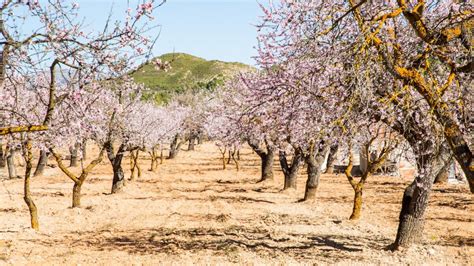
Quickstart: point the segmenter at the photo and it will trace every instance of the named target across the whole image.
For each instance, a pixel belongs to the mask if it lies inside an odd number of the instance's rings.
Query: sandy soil
[[[135,182],[129,182],[122,193],[108,196],[111,184],[111,168],[106,160],[96,168],[83,188],[82,208],[70,209],[70,203],[73,184],[55,168],[48,168],[45,176],[32,179],[33,196],[39,209],[41,231],[36,233],[29,228],[29,216],[22,198],[22,180],[5,180],[5,170],[1,170],[0,199],[0,264],[25,265],[58,264],[141,265],[163,264],[167,265],[216,264],[335,264],[440,264],[473,265],[474,249],[474,200],[466,185],[435,185],[428,211],[424,243],[408,250],[393,252],[385,249],[395,238],[401,197],[404,188],[411,180],[392,177],[374,177],[369,180],[364,196],[364,207],[361,220],[355,223],[348,220],[352,206],[352,189],[343,175],[323,175],[317,201],[310,203],[297,202],[304,195],[304,170],[299,179],[298,190],[294,193],[280,193],[283,177],[275,163],[276,181],[272,183],[257,183],[259,167],[257,158],[249,149],[242,152],[242,168],[238,173],[232,164],[228,170],[222,170],[217,148],[211,144],[203,144],[193,152],[182,151],[176,160],[167,160],[155,174],[147,171],[149,160],[142,159],[143,177]],[[124,160],[124,167],[128,170],[128,160]]]

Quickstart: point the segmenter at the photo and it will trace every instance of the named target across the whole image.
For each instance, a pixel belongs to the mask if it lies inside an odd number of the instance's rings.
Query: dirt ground
[[[27,208],[22,199],[22,180],[5,180],[5,169],[0,170],[0,264],[23,265],[63,265],[93,264],[106,265],[126,265],[257,264],[287,265],[302,264],[393,264],[430,265],[439,264],[474,265],[474,200],[466,185],[435,185],[428,211],[423,244],[404,251],[393,252],[385,249],[395,238],[403,189],[411,180],[392,177],[373,177],[369,180],[364,196],[364,204],[361,221],[353,222],[348,220],[352,206],[353,191],[343,175],[322,175],[317,201],[310,203],[298,202],[304,195],[305,171],[301,172],[297,191],[293,193],[281,193],[283,176],[275,162],[275,183],[257,183],[259,176],[259,160],[248,148],[242,151],[241,170],[237,172],[234,165],[222,171],[219,151],[211,142],[197,147],[195,152],[182,151],[176,160],[165,160],[156,173],[148,172],[149,159],[144,157],[142,161],[143,177],[133,182],[129,182],[121,194],[109,195],[111,184],[111,168],[106,159],[93,172],[83,188],[82,208],[70,208],[73,183],[62,174],[58,168],[48,168],[44,176],[32,179],[33,196],[39,209],[40,221],[40,233],[29,229],[29,218]],[[124,167],[129,177],[128,160],[124,160]]]

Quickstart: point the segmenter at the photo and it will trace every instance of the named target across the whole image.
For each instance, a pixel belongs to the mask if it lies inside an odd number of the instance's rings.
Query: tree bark
[[[281,167],[284,174],[284,186],[283,190],[292,189],[296,189],[297,187],[297,177],[299,168],[303,158],[301,151],[298,150],[300,149],[295,149],[295,153],[292,159],[291,165],[288,165],[288,160],[287,162],[286,154],[284,151],[280,151],[279,154],[279,158]]]
[[[139,150],[137,149],[136,151],[132,151],[130,152],[131,164],[131,175],[130,179],[133,180],[135,180],[135,176],[137,176],[139,179],[141,176],[141,168],[140,168],[138,163],[139,157]],[[137,174],[138,175],[135,175],[135,169]]]
[[[83,161],[87,160],[87,139],[83,140],[81,147],[82,151],[82,159]]]
[[[37,231],[39,230],[39,224],[37,208],[31,196],[30,184],[30,180],[32,167],[32,159],[31,142],[27,141],[24,145],[24,155],[26,162],[26,166],[24,184],[24,200],[29,210],[30,216],[31,228]]]
[[[183,142],[181,141],[179,141],[179,134],[176,134],[170,146],[170,150],[169,154],[168,159],[175,159],[178,154],[181,146]]]
[[[188,151],[194,151],[195,149],[195,137],[190,137],[188,145]]]
[[[48,155],[46,151],[42,150],[41,150],[37,165],[35,171],[33,175],[34,177],[42,175],[46,166],[47,166],[48,159]]]
[[[311,151],[309,155],[307,155],[305,159],[307,166],[307,172],[308,178],[306,184],[305,192],[304,201],[315,200],[317,191],[319,185],[320,177],[322,171],[321,169],[325,159],[327,153],[330,146],[323,144],[325,143],[320,143],[320,144],[315,155],[315,151]]]
[[[154,172],[155,172],[157,167],[158,161],[158,157],[156,151],[156,147],[153,147],[151,151],[149,152],[151,159],[150,167],[149,171]]]
[[[0,168],[5,168],[6,166],[6,160],[3,148],[3,143],[1,139],[0,140]]]
[[[330,149],[327,160],[327,164],[325,173],[328,174],[333,174],[334,172],[334,164],[336,160],[337,156],[338,146],[337,144],[330,146]]]
[[[69,167],[77,167],[78,165],[78,151],[76,146],[72,146],[69,148],[70,154],[70,163]]]
[[[113,181],[111,191],[112,195],[113,194],[120,192],[125,184],[125,182],[124,173],[121,164],[121,159],[116,159],[115,163],[114,161],[113,172]]]
[[[18,177],[15,164],[14,161],[15,152],[17,151],[11,147],[10,147],[7,152],[6,158],[8,171],[9,175],[9,179],[13,179],[18,178]]]
[[[124,144],[121,144],[116,154],[114,154],[114,150],[111,142],[110,141],[105,144],[105,146],[110,163],[111,162],[113,170],[113,179],[112,183],[111,194],[114,194],[120,192],[125,184],[125,181],[124,172],[121,164],[123,159],[126,148]]]
[[[267,153],[263,154],[260,155],[261,161],[261,178],[259,182],[261,182],[269,180],[273,180],[274,176],[273,172],[274,158],[274,149],[269,149],[268,148]]]
[[[263,148],[257,142],[250,140],[247,141],[249,145],[253,150],[261,159],[261,177],[259,181],[257,182],[262,182],[268,180],[273,180],[274,178],[273,168],[274,162],[275,148],[270,145],[269,144],[265,139],[264,144],[265,142],[265,147]],[[240,160],[240,151],[238,151],[238,160]]]
[[[223,151],[221,151],[222,157],[223,170],[226,170],[226,157],[225,159],[226,151],[227,150],[225,147]]]
[[[407,247],[420,241],[423,235],[424,223],[424,214],[427,207],[430,193],[435,178],[439,173],[450,158],[449,152],[446,149],[445,145],[441,145],[439,153],[435,154],[432,152],[421,152],[416,156],[417,168],[418,172],[414,181],[406,188],[403,196],[402,205],[399,218],[399,225],[395,242],[394,241],[393,247],[397,249],[401,247]]]
[[[81,205],[81,190],[83,183],[84,182],[75,182],[73,187],[72,204],[72,208],[80,207]]]
[[[164,160],[164,155],[163,148],[161,148],[160,151],[160,164],[163,164]]]
[[[442,184],[447,182],[448,181],[449,173],[449,169],[451,165],[454,162],[450,161],[441,169],[441,171],[436,175],[434,183],[437,184]]]
[[[228,157],[227,164],[231,164],[232,154],[232,150],[231,152],[232,148],[229,148],[228,153]]]
[[[149,171],[154,172],[156,171],[157,163],[157,158],[151,158],[150,168]]]
[[[363,184],[361,183],[354,188],[354,193],[353,210],[351,215],[349,219],[352,220],[356,220],[360,218],[361,214],[362,204]]]
[[[240,170],[240,166],[239,162],[236,157],[236,149],[234,149],[234,151],[232,153],[232,159],[234,162],[236,166],[236,170],[238,171]]]

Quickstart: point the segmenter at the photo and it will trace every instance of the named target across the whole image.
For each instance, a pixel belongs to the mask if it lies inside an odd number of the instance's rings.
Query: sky
[[[154,23],[161,25],[159,30],[154,31],[152,35],[160,35],[153,52],[157,55],[173,52],[184,52],[210,60],[215,59],[224,61],[239,62],[254,65],[255,61],[251,57],[256,55],[255,46],[257,46],[255,25],[258,21],[261,13],[257,0],[168,0],[165,4],[156,10]],[[82,14],[91,26],[96,26],[100,29],[104,24],[107,16],[112,6],[115,14],[122,15],[127,6],[127,0],[78,0]],[[134,5],[138,0],[130,0]]]

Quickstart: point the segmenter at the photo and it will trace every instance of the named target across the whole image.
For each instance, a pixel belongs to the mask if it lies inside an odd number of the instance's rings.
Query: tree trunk
[[[156,169],[158,162],[158,157],[156,153],[156,149],[154,148],[153,147],[151,152],[149,152],[150,154],[151,160],[150,167],[149,171],[154,172]]]
[[[291,166],[290,164],[289,166],[286,158],[286,154],[284,151],[280,151],[279,154],[279,158],[281,167],[284,174],[284,190],[291,189],[296,189],[297,187],[297,177],[299,168],[302,161],[302,153],[297,150],[296,150],[292,160]]]
[[[6,157],[7,162],[7,166],[9,175],[9,179],[13,179],[18,178],[14,161],[15,152],[17,152],[12,148],[10,147],[8,150]]]
[[[182,142],[179,142],[179,134],[176,134],[170,146],[170,150],[169,154],[168,159],[173,159],[178,155],[180,148],[182,144]]]
[[[130,159],[131,173],[130,180],[135,180],[135,176],[137,176],[139,179],[141,176],[141,170],[138,163],[139,157],[139,151],[138,149],[135,151],[131,151],[130,154]],[[134,174],[137,173],[137,175]],[[136,169],[136,173],[135,171]]]
[[[134,160],[134,164],[137,172],[137,178],[141,178],[141,169],[139,165],[139,150],[137,150],[136,153]]]
[[[257,142],[250,139],[247,141],[249,145],[253,150],[261,159],[261,179],[258,181],[261,182],[268,180],[273,180],[274,176],[273,171],[274,157],[275,149],[269,145],[268,141],[265,140],[263,143],[265,144],[265,148],[262,148],[260,144]],[[237,155],[239,160],[240,160],[240,150],[239,150]]]
[[[349,219],[351,220],[355,220],[359,219],[361,215],[362,203],[363,184],[359,184],[354,188],[354,193],[353,210],[351,215]]]
[[[226,153],[226,149],[223,150],[225,151],[221,151],[222,157],[223,170],[227,169],[226,168],[226,159],[225,157]]]
[[[274,151],[273,149],[269,149],[266,154],[262,154],[260,155],[261,161],[261,178],[259,182],[262,182],[268,180],[273,180],[274,176],[273,172],[274,158]]]
[[[188,145],[188,151],[194,151],[195,149],[195,137],[190,137]]]
[[[443,169],[435,178],[435,179],[434,183],[439,184],[443,184],[447,182],[448,180],[449,172],[448,174],[448,169],[446,168],[447,169]]]
[[[231,148],[229,148],[228,155],[228,157],[227,164],[231,164],[232,155]]]
[[[436,176],[442,169],[448,160],[449,152],[439,152],[440,156],[425,152],[416,157],[417,165],[417,175],[414,181],[406,188],[403,196],[402,205],[399,218],[399,225],[395,242],[393,247],[397,249],[401,247],[407,247],[418,242],[422,239],[424,224],[424,214],[427,207],[430,193],[432,185]]]
[[[39,225],[37,208],[31,196],[30,184],[30,180],[32,167],[32,158],[31,143],[32,142],[28,141],[25,144],[24,151],[25,149],[24,154],[26,162],[26,167],[24,183],[24,200],[29,210],[30,216],[31,228],[32,228],[37,231],[39,230]]]
[[[160,154],[160,164],[163,164],[164,158],[163,149],[161,149]]]
[[[446,164],[436,176],[435,179],[434,183],[437,184],[442,184],[447,182],[448,181],[449,173],[449,169],[451,165],[454,162],[450,161]]]
[[[111,193],[114,194],[121,191],[125,183],[124,173],[121,164],[121,158],[120,160],[116,159],[115,163],[114,161],[113,172],[113,181],[112,186]]]
[[[85,139],[82,143],[81,147],[82,149],[82,159],[83,161],[87,160],[87,139]]]
[[[6,160],[3,148],[3,143],[1,139],[0,140],[0,168],[2,168],[6,167]]]
[[[232,154],[232,159],[234,162],[236,166],[236,170],[239,171],[240,169],[239,161],[237,160],[236,155],[236,150],[234,150],[234,152]]]
[[[321,169],[323,164],[329,147],[321,143],[321,147],[319,147],[316,155],[312,151],[310,155],[306,156],[305,160],[307,165],[307,172],[308,178],[306,184],[305,192],[304,201],[315,200],[316,196],[317,189],[319,185],[320,177],[322,171]]]
[[[78,152],[77,147],[74,146],[69,148],[70,154],[70,163],[69,167],[77,167],[78,165]]]
[[[174,137],[172,143],[170,145],[170,149],[168,159],[174,159],[176,157],[177,153],[176,148],[178,140],[178,135],[174,135],[176,136]]]
[[[37,165],[35,171],[33,175],[34,177],[39,176],[41,176],[43,173],[48,161],[48,155],[46,151],[42,150],[41,150]]]
[[[149,171],[154,172],[156,168],[155,169],[156,164],[155,163],[156,161],[154,160],[156,160],[153,156],[151,159],[150,167]]]
[[[113,170],[113,180],[112,184],[111,193],[112,194],[116,193],[122,190],[122,189],[125,184],[125,179],[123,170],[122,165],[122,161],[124,154],[126,150],[126,146],[123,144],[121,144],[116,154],[114,154],[114,149],[112,144],[109,140],[105,145],[105,146],[110,163],[111,162]]]
[[[72,208],[80,207],[81,205],[81,194],[82,182],[75,182],[73,187],[72,202]]]
[[[330,149],[327,160],[327,164],[325,173],[328,174],[333,174],[334,172],[334,164],[336,160],[337,157],[338,145],[332,145],[330,148]]]

